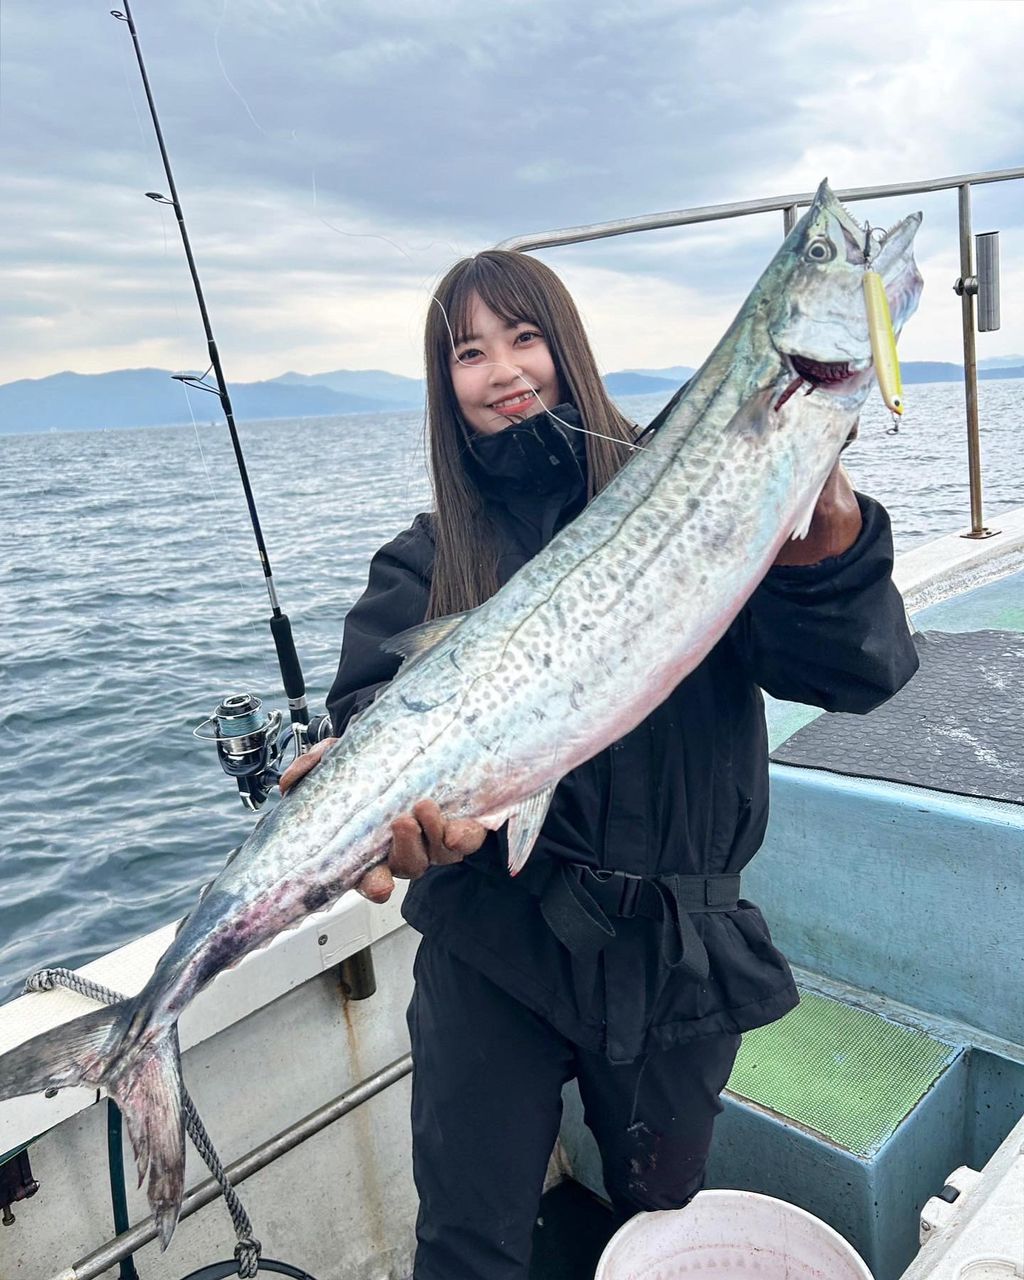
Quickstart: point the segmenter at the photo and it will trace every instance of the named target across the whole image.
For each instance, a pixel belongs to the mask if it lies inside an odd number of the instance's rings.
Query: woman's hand
[[[778,566],[803,565],[815,564],[827,558],[837,556],[851,547],[861,531],[862,519],[860,508],[846,472],[841,463],[837,462],[825,483],[817,502],[806,539],[790,538],[782,547],[774,563]]]
[[[411,813],[398,817],[392,825],[392,846],[386,861],[367,872],[356,887],[358,892],[370,901],[381,903],[387,901],[394,889],[394,878],[417,879],[432,865],[451,865],[479,849],[488,830],[473,819],[454,819],[446,823],[438,806],[433,800],[425,799],[415,804]],[[283,794],[315,767],[336,738],[328,738],[316,743],[309,751],[292,762],[282,775],[279,785]]]

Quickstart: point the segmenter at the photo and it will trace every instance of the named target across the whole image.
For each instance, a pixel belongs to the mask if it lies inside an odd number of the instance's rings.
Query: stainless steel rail
[[[235,1186],[410,1073],[412,1069],[411,1055],[405,1055],[361,1082],[350,1090],[324,1105],[226,1167],[229,1182]],[[54,1276],[52,1280],[94,1280],[104,1272],[156,1238],[158,1230],[151,1216]],[[211,1177],[198,1184],[184,1195],[179,1221],[185,1219],[220,1196],[220,1185]]]
[[[799,208],[811,203],[813,191],[769,198],[684,209],[514,237],[498,244],[498,249],[525,251],[573,244],[645,231],[706,223],[770,212],[783,212],[784,235],[795,225]],[[972,186],[1024,179],[1024,168],[1012,168],[904,183],[838,190],[835,194],[845,202],[896,197],[951,190],[958,192],[959,237],[961,280],[974,275],[970,196]],[[961,296],[971,526],[965,537],[984,538],[997,531],[985,528],[983,515],[975,337],[975,297],[965,290]]]
[[[768,212],[782,212],[791,226],[795,220],[795,210],[813,201],[814,191],[763,199],[691,208],[515,237],[502,242],[495,247],[506,250],[523,251],[583,242],[643,231],[710,222]],[[918,182],[838,190],[835,194],[844,202],[927,193],[998,182],[1024,179],[1024,167],[941,178]]]

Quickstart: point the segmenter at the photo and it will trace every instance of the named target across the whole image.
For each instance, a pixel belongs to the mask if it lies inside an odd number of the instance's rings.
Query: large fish
[[[883,237],[860,228],[823,182],[809,211],[789,234],[726,334],[656,435],[574,521],[482,607],[467,615],[436,621],[391,643],[407,659],[400,673],[301,785],[262,820],[197,905],[139,996],[47,1032],[0,1057],[0,1098],[68,1085],[103,1086],[123,1111],[164,1247],[175,1227],[183,1191],[184,1143],[176,1022],[187,1002],[221,970],[353,887],[388,852],[391,822],[423,797],[434,797],[446,817],[472,816],[493,829],[507,820],[511,870],[521,868],[542,825],[553,789],[566,773],[636,726],[700,662],[728,627],[790,536],[806,530],[818,495],[855,423],[874,378],[863,283],[868,269],[881,276],[897,332],[916,305],[922,283],[911,253],[920,214],[906,218]]]

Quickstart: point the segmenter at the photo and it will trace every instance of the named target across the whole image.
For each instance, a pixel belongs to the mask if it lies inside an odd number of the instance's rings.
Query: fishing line
[[[139,156],[142,166],[148,168],[151,163],[151,154],[148,147],[145,133],[129,73],[128,56],[127,49],[122,45],[119,50],[120,64],[127,92],[136,121],[140,139]],[[169,246],[167,216],[165,210],[161,207],[161,228],[163,236],[165,258],[169,257]],[[174,301],[175,313],[179,323],[179,333],[183,332],[176,301]],[[154,176],[153,184],[160,180]]]
[[[313,192],[313,202],[312,215],[330,229],[340,235],[351,238],[376,239],[390,245],[401,253],[412,263],[412,254],[397,242],[380,233],[361,232],[357,233],[336,226],[318,212],[318,189],[315,169],[311,169]],[[438,246],[442,246],[453,253],[456,258],[463,255],[460,247],[450,240],[433,240],[424,245],[411,247],[413,252],[423,255]]]
[[[336,234],[350,238],[373,239],[378,240],[394,248],[412,263],[412,253],[399,243],[380,233],[368,232],[354,232],[335,225],[319,212],[317,173],[315,168],[310,169],[313,199],[310,215]],[[242,104],[250,120],[264,138],[270,139],[273,135],[260,124],[247,100],[231,79],[226,69],[219,45],[219,36],[225,22],[229,0],[224,0],[221,16],[214,33],[213,41],[216,58],[224,79],[229,88]],[[414,253],[423,254],[440,245],[453,251],[459,257],[459,248],[450,241],[432,240],[424,246],[410,247]],[[289,133],[289,142],[292,147],[296,147],[298,140],[296,132],[293,128]]]
[[[544,402],[541,396],[515,368],[499,361],[493,361],[470,365],[459,356],[451,324],[445,306],[435,294],[430,298],[441,310],[448,334],[453,356],[457,363],[474,368],[500,367],[511,373],[532,393],[544,412],[553,420],[568,429],[610,441],[633,450],[639,450],[643,447],[638,444],[596,432],[566,421],[553,412]]]
[[[197,420],[195,416],[187,385],[183,381],[181,385],[192,423],[193,429],[203,468],[212,497],[214,510],[219,518],[218,528],[222,539],[227,545],[231,546],[231,534],[224,523],[224,513],[220,506],[218,493],[213,481],[203,446]],[[274,672],[267,659],[262,641],[262,633],[248,613],[242,613],[242,620],[257,642],[251,660],[263,665],[263,675],[267,684],[273,680]],[[251,589],[235,574],[234,579],[244,597]],[[232,553],[231,562],[233,567],[237,566],[238,556]],[[193,510],[197,510],[195,496],[190,493]]]
[[[224,0],[221,16],[215,29],[213,40],[215,53],[223,76],[229,87],[242,104],[255,127],[266,137],[271,136],[262,126],[256,118],[247,101],[231,80],[226,70],[219,47],[219,35],[227,15],[228,0]]]

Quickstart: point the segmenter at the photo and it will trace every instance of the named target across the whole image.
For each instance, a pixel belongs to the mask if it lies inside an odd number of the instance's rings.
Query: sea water
[[[269,630],[267,595],[225,426],[204,422],[201,426],[0,436],[0,580],[4,607],[0,638],[2,755],[0,759],[0,1000],[16,994],[25,975],[44,965],[79,965],[182,914],[255,822],[218,766],[214,749],[192,737],[192,730],[228,692],[253,691],[269,705],[285,708]],[[371,554],[429,504],[421,415],[405,413],[243,424],[243,443],[282,606],[291,618],[313,709],[321,709],[337,663],[345,613],[363,588]],[[891,514],[898,551],[969,524],[963,389],[958,383],[908,387],[908,409],[898,434],[887,434],[890,418],[874,396],[845,460],[858,488],[881,499]],[[998,512],[1021,503],[1024,379],[980,384],[986,520],[998,526]],[[658,398],[623,399],[622,409],[642,424],[661,406]]]

